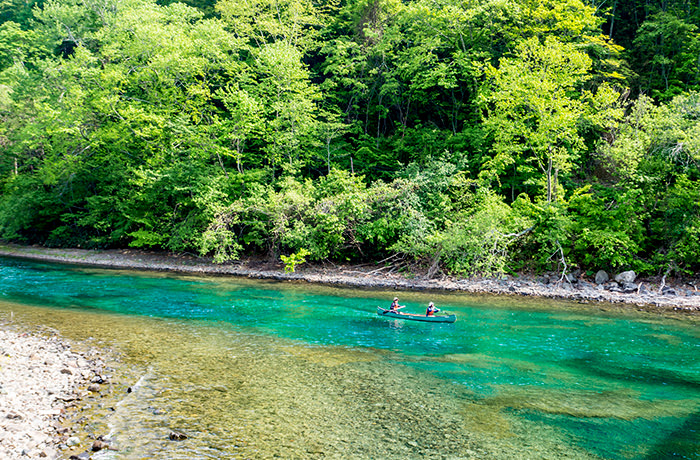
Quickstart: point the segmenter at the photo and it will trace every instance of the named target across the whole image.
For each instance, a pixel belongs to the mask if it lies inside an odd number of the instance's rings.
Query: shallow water
[[[201,277],[83,268],[0,258],[0,319],[55,328],[66,337],[102,343],[122,353],[128,368],[120,370],[134,391],[115,386],[112,394],[94,402],[86,413],[86,433],[111,434],[118,451],[99,453],[97,458],[606,458],[617,459],[700,458],[700,334],[697,322],[611,308],[607,311],[554,302],[444,294],[398,293],[407,310],[420,313],[430,299],[459,318],[455,324],[419,323],[378,317],[375,306],[387,304],[396,293],[214,277]],[[170,430],[181,430],[190,436],[182,443],[168,440]]]

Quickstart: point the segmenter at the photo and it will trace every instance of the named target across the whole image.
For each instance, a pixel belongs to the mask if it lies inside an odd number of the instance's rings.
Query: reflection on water
[[[39,324],[55,328],[68,338],[97,341],[122,353],[125,364],[111,394],[92,402],[85,431],[95,435],[111,433],[118,451],[99,453],[98,458],[658,458],[700,458],[697,424],[700,407],[700,347],[696,324],[629,312],[595,313],[555,303],[508,304],[493,298],[476,301],[473,297],[403,293],[400,298],[416,313],[430,300],[459,316],[455,324],[420,323],[377,317],[375,308],[394,295],[389,293],[217,278],[202,278],[75,268],[0,259],[0,320],[7,320],[13,311],[15,324]],[[184,431],[190,437],[181,443],[168,440],[170,430]]]

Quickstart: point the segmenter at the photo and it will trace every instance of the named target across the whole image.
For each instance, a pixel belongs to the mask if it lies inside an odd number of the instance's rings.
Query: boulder
[[[631,271],[626,271],[619,274],[615,276],[615,281],[622,284],[625,283],[633,283],[636,279],[636,274],[634,271],[630,270]]]
[[[604,270],[600,270],[596,273],[595,278],[595,283],[599,285],[600,285],[604,284],[608,282],[610,278],[608,274]]]
[[[624,284],[623,282],[622,288],[623,292],[628,294],[636,292],[638,288],[638,285],[634,283],[629,282],[625,282]]]
[[[667,296],[673,296],[677,295],[676,291],[673,288],[665,287],[662,290],[662,295]]]

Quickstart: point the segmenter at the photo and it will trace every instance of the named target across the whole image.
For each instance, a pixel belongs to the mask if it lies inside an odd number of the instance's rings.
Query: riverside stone
[[[636,279],[636,274],[634,271],[630,270],[631,271],[626,271],[616,275],[615,280],[616,281],[621,284],[628,283],[633,283]]]
[[[67,439],[66,444],[67,445],[70,447],[80,445],[80,441],[81,442],[79,438],[75,436],[74,436]]]
[[[90,384],[87,389],[91,392],[98,393],[100,392],[101,388],[98,384]]]
[[[604,284],[608,282],[610,278],[608,274],[604,270],[600,270],[596,273],[595,278],[595,283],[599,285],[600,285]]]
[[[60,338],[53,336],[34,335],[9,329],[6,325],[0,323],[0,341],[3,345],[3,352],[0,356],[0,386],[6,392],[0,400],[0,458],[11,460],[29,458],[55,458],[62,430],[57,423],[62,420],[67,400],[75,400],[75,395],[79,388],[87,383],[80,372],[64,372],[79,358]],[[90,362],[86,360],[80,364],[91,366]],[[75,441],[69,438],[71,444]]]

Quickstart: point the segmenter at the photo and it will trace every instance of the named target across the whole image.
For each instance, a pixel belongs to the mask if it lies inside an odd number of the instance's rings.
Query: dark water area
[[[666,317],[607,306],[602,308],[542,300],[469,296],[462,294],[399,293],[218,277],[196,277],[157,273],[105,270],[0,258],[0,319],[50,327],[71,339],[96,341],[119,351],[132,370],[133,392],[115,395],[115,404],[93,407],[92,429],[110,433],[119,451],[97,453],[98,458],[606,458],[615,459],[700,458],[700,332],[695,319]],[[378,317],[376,306],[387,306],[397,293],[410,312],[421,313],[432,299],[443,311],[457,314],[455,324],[423,323]],[[166,439],[172,429],[186,431],[190,438],[179,443]]]

